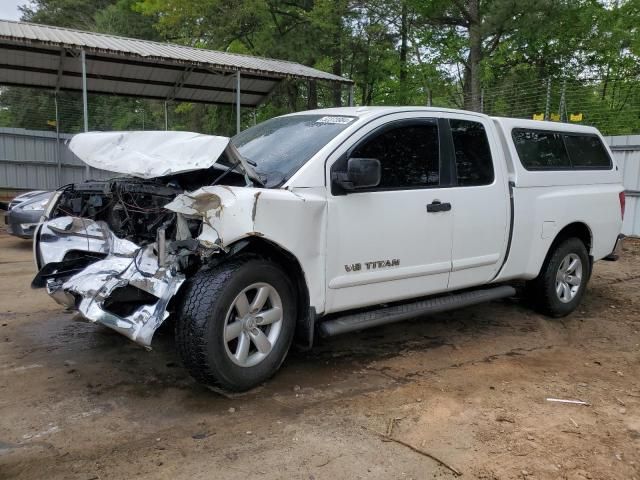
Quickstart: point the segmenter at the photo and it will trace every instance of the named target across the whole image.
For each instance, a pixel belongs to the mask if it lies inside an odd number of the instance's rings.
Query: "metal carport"
[[[0,20],[0,85],[44,88],[56,91],[79,91],[83,93],[84,129],[88,131],[87,92],[180,102],[200,102],[210,104],[236,104],[237,131],[240,130],[240,107],[256,107],[266,100],[277,85],[284,79],[298,79],[331,82],[349,86],[350,104],[353,98],[352,81],[344,78],[293,62],[216,51],[29,23]]]

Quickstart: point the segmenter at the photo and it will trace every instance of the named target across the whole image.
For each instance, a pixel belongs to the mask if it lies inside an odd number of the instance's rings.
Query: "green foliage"
[[[155,27],[156,20],[154,17],[142,15],[134,9],[138,0],[119,0],[94,13],[95,26],[95,30],[99,32],[149,40],[164,40]]]
[[[563,114],[583,112],[586,123],[596,124],[607,133],[640,132],[640,33],[640,2],[636,0],[529,0],[525,3],[512,0],[92,0],[35,0],[23,10],[25,20],[146,39],[294,61],[350,78],[355,81],[355,101],[362,105],[434,105],[480,109],[491,114],[525,116],[543,112],[549,102],[552,113],[561,110],[562,85],[566,85]],[[284,81],[256,112],[243,112],[243,126],[291,111],[346,103],[348,92],[332,86],[302,81]],[[91,129],[165,128],[163,103],[112,97],[91,96],[90,103]],[[5,89],[0,95],[0,125],[42,127],[51,117],[52,93]],[[231,135],[235,129],[234,107],[187,104],[168,104],[170,128]],[[68,116],[62,129],[74,132],[81,128],[80,99],[70,95],[57,98]],[[548,99],[546,80],[553,79]]]
[[[95,15],[113,3],[113,0],[32,0],[24,6],[19,7],[22,12],[22,20],[32,22],[58,26],[63,27],[90,30],[95,30]]]

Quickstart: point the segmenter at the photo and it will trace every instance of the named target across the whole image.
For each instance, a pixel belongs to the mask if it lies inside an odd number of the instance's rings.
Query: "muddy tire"
[[[538,277],[527,284],[528,296],[537,310],[546,315],[553,317],[562,317],[571,313],[578,307],[585,292],[590,275],[590,263],[587,251],[583,242],[577,238],[569,238],[557,244],[547,257]]]
[[[200,383],[233,391],[244,391],[263,383],[276,372],[284,360],[291,344],[295,328],[296,310],[294,290],[285,272],[274,262],[255,256],[246,256],[233,259],[211,270],[202,271],[193,276],[186,286],[175,330],[177,349],[187,370]]]

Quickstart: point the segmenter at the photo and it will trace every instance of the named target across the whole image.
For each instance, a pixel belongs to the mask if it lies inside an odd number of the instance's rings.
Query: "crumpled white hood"
[[[156,177],[208,168],[215,163],[225,150],[230,141],[228,137],[213,136],[190,132],[166,131],[131,131],[129,132],[92,132],[75,135],[69,144],[70,150],[83,161],[92,167],[118,173],[130,175],[147,179]]]

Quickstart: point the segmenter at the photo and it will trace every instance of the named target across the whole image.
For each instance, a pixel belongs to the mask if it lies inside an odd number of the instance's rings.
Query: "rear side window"
[[[471,121],[451,119],[449,122],[454,144],[457,176],[457,184],[460,186],[472,186],[487,185],[492,183],[494,178],[493,163],[488,140],[485,129],[481,123]]]
[[[515,129],[512,132],[512,137],[520,160],[524,167],[529,170],[550,169],[571,169],[571,163],[566,151],[561,133],[534,130]]]
[[[381,181],[377,189],[404,189],[439,186],[439,150],[438,129],[436,123],[421,123],[413,125],[401,125],[386,130],[361,144],[351,153],[351,157],[375,158],[381,162]]]
[[[576,168],[594,169],[611,167],[611,160],[599,137],[592,135],[565,135],[565,143],[568,151],[572,166]]]
[[[512,136],[518,155],[523,166],[528,170],[547,170],[594,169],[610,169],[612,165],[611,159],[598,135],[552,132],[539,130],[513,129]]]

